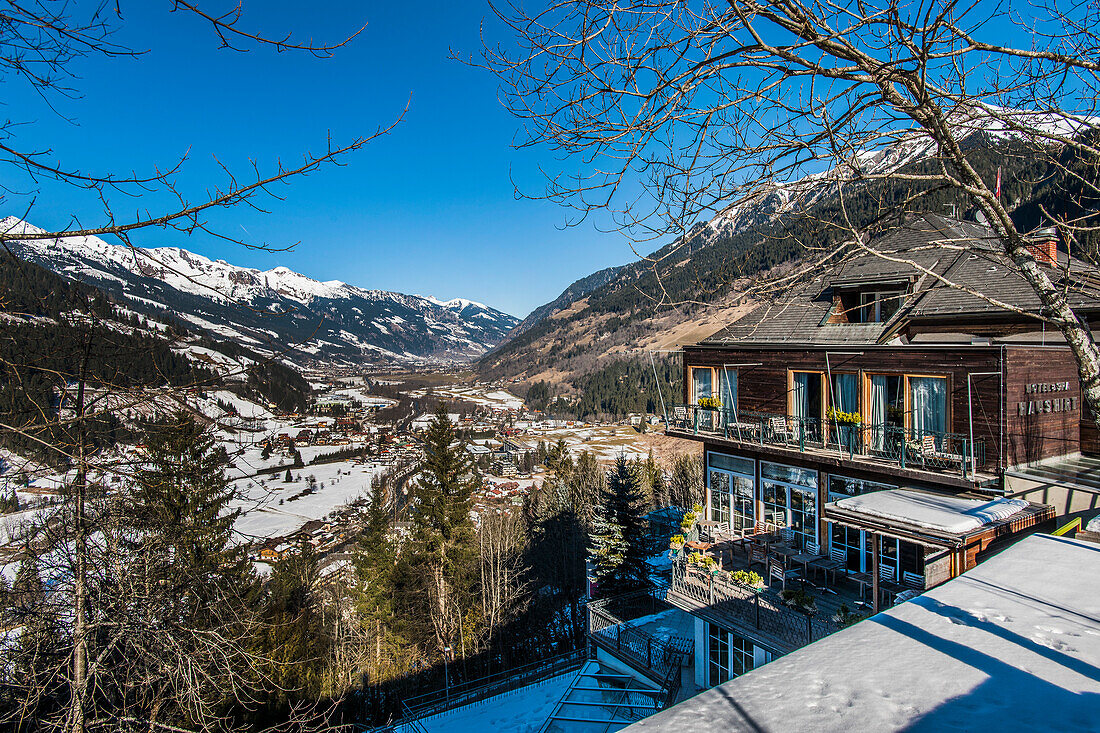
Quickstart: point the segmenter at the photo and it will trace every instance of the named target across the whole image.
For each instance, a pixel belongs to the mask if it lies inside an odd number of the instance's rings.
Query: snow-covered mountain
[[[354,362],[364,360],[465,360],[477,357],[500,342],[520,320],[479,303],[459,298],[451,301],[356,287],[340,281],[318,281],[284,267],[261,271],[207,258],[176,247],[142,249],[112,244],[96,237],[73,237],[61,239],[13,239],[5,243],[14,254],[62,275],[96,286],[130,302],[135,309],[166,312],[189,325],[267,352],[289,351],[292,357],[307,357],[317,361]],[[0,220],[0,231],[8,236],[43,233],[40,229],[13,217]]]

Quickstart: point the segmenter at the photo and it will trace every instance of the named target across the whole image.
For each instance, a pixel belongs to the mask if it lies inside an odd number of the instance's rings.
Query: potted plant
[[[851,611],[846,604],[841,604],[837,612],[830,619],[841,628],[844,628],[852,625],[867,617],[863,614]]]
[[[855,448],[855,442],[858,431],[862,424],[862,416],[857,412],[845,412],[834,408],[830,408],[827,414],[828,418],[837,426],[838,432],[838,439],[842,444],[851,450]]]
[[[756,590],[762,589],[764,585],[763,577],[755,572],[747,570],[738,570],[730,573],[730,578],[733,582],[743,586],[750,587]]]
[[[716,397],[703,397],[698,399],[698,404],[702,409],[709,410],[717,410],[721,408],[721,401]]]
[[[816,599],[805,591],[800,589],[787,589],[780,592],[780,597],[786,605],[801,611],[808,615],[813,615],[817,613]]]
[[[685,538],[683,534],[678,534],[671,537],[669,545],[671,550],[678,551],[682,549],[685,543]]]

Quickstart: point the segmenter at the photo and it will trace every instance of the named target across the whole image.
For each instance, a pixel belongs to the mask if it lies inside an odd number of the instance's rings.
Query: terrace
[[[869,615],[873,607],[868,597],[873,584],[871,578],[834,571],[833,584],[824,582],[829,573],[823,573],[821,578],[803,569],[785,582],[770,583],[767,577],[760,584],[752,585],[733,579],[736,571],[752,571],[766,576],[767,560],[762,567],[749,555],[741,555],[729,548],[717,545],[710,550],[711,556],[721,557],[720,568],[693,564],[682,552],[673,564],[672,579],[665,596],[668,603],[783,654],[820,639],[842,628],[843,624],[837,620],[846,611],[854,621],[854,614]],[[884,584],[879,589],[885,601],[890,602],[901,588]],[[802,594],[789,604],[781,594],[783,585]]]
[[[845,424],[836,421],[754,412],[736,412],[732,410],[680,404],[672,407],[666,425],[668,434],[691,438],[703,436],[747,447],[767,446],[778,451],[830,459],[832,463],[854,462],[878,464],[902,475],[930,472],[940,477],[956,477],[961,485],[984,484],[998,480],[994,467],[987,463],[984,440],[972,440],[965,434],[931,431],[924,431],[919,435],[904,427],[877,423]]]

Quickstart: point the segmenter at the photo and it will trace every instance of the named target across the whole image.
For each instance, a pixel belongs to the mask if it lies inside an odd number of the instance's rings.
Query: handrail
[[[856,424],[835,420],[784,415],[680,404],[673,407],[665,429],[699,435],[715,435],[726,439],[759,444],[780,446],[804,452],[808,450],[831,452],[853,459],[858,456],[883,459],[903,467],[960,473],[963,478],[972,478],[975,470],[986,465],[985,440],[975,440],[972,445],[968,434],[926,430],[920,431],[882,423],[866,423]]]
[[[443,698],[441,689],[409,698],[403,702],[403,715],[401,720],[386,728],[407,724],[411,720],[425,717],[536,682],[543,678],[580,666],[587,657],[586,649],[580,649],[505,671],[495,673],[449,687],[448,698]]]
[[[1077,532],[1081,531],[1082,525],[1082,521],[1081,517],[1077,517],[1056,530],[1052,534],[1055,536],[1064,536],[1072,531]]]
[[[693,571],[682,558],[673,564],[673,580],[670,591],[670,599],[677,596],[697,608],[712,608],[717,612],[730,617],[747,627],[765,632],[793,649],[822,638],[838,630],[838,626],[829,620],[816,618],[809,614],[795,610],[766,596],[757,588],[736,582],[724,572]]]

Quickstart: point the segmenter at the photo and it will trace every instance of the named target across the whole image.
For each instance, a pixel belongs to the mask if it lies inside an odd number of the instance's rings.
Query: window
[[[876,491],[895,489],[899,487],[881,483],[835,475],[830,475],[828,481],[828,498],[831,503],[846,498]]]
[[[738,392],[738,373],[736,369],[725,367],[714,368],[708,367],[691,367],[691,387],[690,404],[697,404],[700,398],[717,397],[724,409],[736,411]]]
[[[806,541],[817,541],[817,472],[810,469],[761,462],[761,491],[764,510],[764,520],[782,527],[790,527],[794,533],[795,544],[799,547],[804,547]]]
[[[904,291],[897,290],[885,291],[860,292],[860,307],[856,321],[867,323],[878,323],[888,321],[897,311],[904,297]]]
[[[859,411],[857,374],[843,373],[833,373],[832,378],[832,392],[830,397],[832,406],[838,411],[850,413]]]
[[[729,634],[720,627],[708,623],[708,685],[713,687],[730,679],[730,656]]]
[[[755,647],[751,642],[708,622],[707,650],[708,658],[708,685],[713,687],[752,670],[755,665]]]
[[[753,460],[709,452],[708,457],[708,476],[710,495],[710,517],[711,521],[729,522],[732,529],[740,529],[752,526],[755,514],[754,509],[755,466]]]
[[[802,419],[820,419],[823,415],[823,375],[818,372],[797,372],[792,372],[790,404],[790,413],[791,417]]]
[[[708,367],[691,367],[691,374],[692,396],[691,404],[698,404],[699,399],[712,397],[713,370]]]
[[[722,405],[726,409],[732,411],[735,415],[737,410],[738,388],[738,372],[734,369],[724,367],[717,370],[719,387],[718,395]]]
[[[938,446],[948,425],[947,378],[940,376],[872,374],[868,376],[868,395],[869,401],[865,428],[869,447],[873,451],[882,451],[896,454],[900,447],[901,436],[903,432],[912,439],[918,439],[926,435],[936,436]]]
[[[911,433],[916,440],[927,434],[942,434],[946,428],[946,377],[908,377],[911,416],[910,421]]]
[[[736,677],[754,669],[754,645],[750,642],[736,635],[731,634],[731,676]]]

